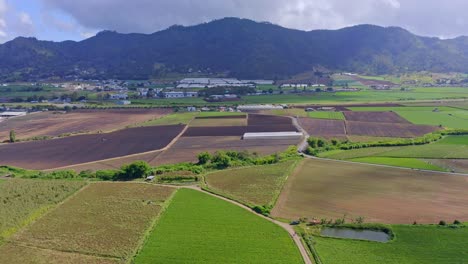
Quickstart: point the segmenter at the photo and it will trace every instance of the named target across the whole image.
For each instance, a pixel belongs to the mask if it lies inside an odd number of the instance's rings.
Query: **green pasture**
[[[308,117],[312,118],[323,119],[329,119],[340,120],[344,120],[345,118],[342,112],[336,112],[318,111],[314,111],[312,112],[308,112]]]
[[[371,264],[393,264],[397,263],[414,264],[460,264],[467,263],[468,257],[468,247],[466,243],[468,236],[468,227],[453,228],[433,225],[432,227],[427,225],[421,226],[396,225],[392,227],[396,237],[394,241],[384,243],[346,239],[327,238],[318,236],[314,236],[315,248],[323,263]]]
[[[144,246],[135,259],[134,263],[266,263],[303,263],[300,253],[286,231],[274,224],[238,206],[195,190],[180,189],[177,193],[148,238]]]
[[[428,170],[441,171],[446,171],[446,170],[438,166],[431,164],[426,161],[414,158],[400,158],[378,157],[365,157],[363,158],[358,158],[350,159],[350,161],[365,163],[385,165],[408,168]]]

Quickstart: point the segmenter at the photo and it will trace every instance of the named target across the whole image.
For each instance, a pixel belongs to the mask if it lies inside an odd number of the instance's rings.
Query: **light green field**
[[[199,112],[197,116],[200,117],[212,117],[229,116],[246,116],[246,114],[245,113],[233,112]]]
[[[415,226],[395,225],[392,229],[396,235],[396,240],[386,243],[373,242],[319,237],[314,237],[315,247],[323,263],[371,264],[393,264],[397,263],[414,264],[460,264],[467,263],[468,257],[468,248],[466,243],[468,236],[468,228],[453,228],[433,226]]]
[[[308,112],[308,117],[312,118],[325,119],[331,119],[340,120],[344,120],[345,118],[342,112],[336,112],[318,111],[314,111],[312,112]]]
[[[446,170],[435,165],[431,164],[426,161],[418,159],[412,158],[400,158],[378,157],[365,157],[363,158],[358,158],[350,159],[350,161],[365,163],[376,164],[386,165],[400,167],[429,170],[440,171],[446,171]]]
[[[184,112],[182,113],[176,113],[170,114],[154,120],[148,121],[144,123],[140,124],[140,126],[149,126],[168,125],[187,124],[199,113],[197,112]]]
[[[135,259],[135,263],[243,263],[303,263],[299,251],[285,230],[276,225],[237,206],[230,203],[195,190],[180,189],[148,238],[143,248]]]
[[[240,201],[246,204],[253,205],[264,205],[273,206],[287,177],[296,164],[296,161],[289,161],[271,165],[255,166],[244,168],[220,171],[206,175],[205,178],[208,187],[216,192]]]
[[[35,220],[53,206],[63,200],[68,196],[84,186],[87,183],[79,181],[64,181],[56,180],[52,181],[38,180],[26,180],[11,179],[0,181],[0,245],[3,238],[7,238],[24,226]]]

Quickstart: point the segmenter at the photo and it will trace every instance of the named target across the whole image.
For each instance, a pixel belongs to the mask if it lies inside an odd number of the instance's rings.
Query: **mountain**
[[[331,70],[378,74],[414,71],[455,72],[468,72],[468,37],[462,37],[446,40],[417,36],[399,27],[382,27],[370,25],[361,25],[335,30],[319,30],[307,31],[295,30],[264,22],[260,23],[245,19],[233,18],[226,18],[194,26],[173,26],[165,30],[150,34],[122,34],[111,31],[104,31],[91,38],[79,42],[69,41],[60,42],[40,41],[34,38],[17,38],[0,46],[0,80],[7,81],[74,77],[93,78],[144,79],[199,71],[203,74],[221,74],[227,76],[242,78],[269,78],[280,79],[311,70],[319,66]]]

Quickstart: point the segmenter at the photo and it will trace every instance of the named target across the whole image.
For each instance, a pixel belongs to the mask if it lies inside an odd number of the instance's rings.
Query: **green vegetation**
[[[432,263],[430,264],[463,263],[468,257],[468,250],[466,246],[466,239],[468,236],[468,228],[465,227],[455,228],[436,226],[418,225],[411,226],[403,225],[394,225],[392,228],[396,236],[395,241],[384,243],[343,239],[328,238],[317,236],[313,237],[314,246],[321,260],[325,263],[375,264],[406,263]]]
[[[233,112],[199,112],[197,116],[200,117],[212,117],[229,116],[246,116],[246,114],[245,113]]]
[[[2,240],[9,237],[20,229],[38,218],[49,209],[56,204],[63,200],[68,196],[84,186],[87,183],[79,181],[54,181],[30,180],[8,179],[10,180],[0,181],[0,210],[0,245]]]
[[[336,112],[318,111],[314,111],[312,112],[308,112],[308,117],[312,118],[325,119],[331,119],[340,120],[344,120],[345,118],[342,112]]]
[[[199,113],[195,112],[184,112],[182,113],[175,113],[168,115],[162,117],[154,120],[148,121],[139,125],[140,126],[149,126],[166,125],[187,124]]]
[[[210,190],[239,201],[252,207],[257,205],[266,208],[272,208],[281,191],[282,187],[288,176],[296,165],[297,161],[293,160],[271,165],[255,166],[243,168],[219,171],[205,175],[205,180]]]
[[[410,168],[417,169],[421,169],[439,171],[446,171],[446,170],[430,163],[426,161],[414,158],[401,158],[379,157],[364,157],[362,158],[358,158],[350,159],[350,161],[365,163],[376,164],[386,165],[393,166]]]
[[[303,263],[301,255],[286,231],[274,224],[228,202],[194,190],[180,189],[148,238],[143,248],[134,260],[138,264],[151,263],[248,263]]]

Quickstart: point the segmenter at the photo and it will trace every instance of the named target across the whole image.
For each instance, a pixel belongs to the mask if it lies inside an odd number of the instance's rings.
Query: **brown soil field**
[[[309,108],[318,109],[324,107],[333,107],[338,111],[351,111],[346,107],[397,107],[402,106],[401,104],[391,103],[370,103],[368,104],[355,104],[335,105],[296,105],[293,107],[302,109]]]
[[[344,215],[350,219],[360,216],[364,217],[366,222],[397,223],[409,224],[415,221],[419,223],[437,223],[440,219],[468,221],[468,177],[448,174],[426,172],[360,164],[323,160],[306,159],[298,166],[293,174],[289,177],[276,205],[272,212],[272,216],[290,219],[296,219],[300,217],[317,218],[340,218]]]
[[[140,183],[108,183],[102,182],[89,185],[53,210],[13,237],[12,242],[16,244],[64,252],[71,252],[88,255],[107,256],[124,260],[132,257],[140,245],[142,238],[175,190],[172,188]]]
[[[61,264],[65,263],[70,264],[80,264],[84,263],[91,264],[112,264],[123,263],[121,260],[113,258],[108,258],[92,256],[74,253],[51,250],[31,247],[16,245],[9,243],[0,248],[0,263],[17,264],[34,263]]]
[[[439,128],[433,126],[419,125],[408,124],[398,123],[385,123],[365,122],[361,122],[345,121],[346,130],[349,135],[369,136],[380,137],[388,137],[407,138],[418,137],[439,130]]]
[[[189,127],[183,135],[183,137],[189,137],[212,136],[239,136],[239,137],[248,132],[278,132],[297,131],[296,127],[291,124],[283,124],[275,125],[269,124],[271,125],[260,125],[236,126],[212,127]]]
[[[202,119],[196,118],[190,122],[189,126],[192,127],[209,127],[230,126],[246,126],[247,124],[247,120],[244,116],[244,118],[200,118]]]
[[[269,139],[247,140],[243,140],[239,137],[235,136],[223,136],[213,137],[209,136],[207,137],[181,137],[176,143],[153,160],[150,164],[155,165],[167,164],[183,162],[196,162],[198,153],[206,151],[212,153],[221,150],[227,150],[256,152],[260,155],[267,155],[286,150],[289,146],[299,144],[300,140],[294,139],[285,139],[275,140]]]
[[[176,126],[161,126],[132,128],[109,133],[81,135],[49,140],[26,142],[0,145],[0,161],[1,165],[7,165],[39,170],[50,169],[124,156],[157,150],[165,147],[183,130],[184,126],[174,125]]]
[[[427,159],[430,163],[457,173],[468,173],[468,159]]]
[[[249,114],[248,117],[248,125],[251,126],[283,126],[292,125],[292,121],[291,118],[282,116],[267,115],[255,114]]]
[[[118,109],[114,110],[76,110],[68,113],[51,111],[31,114],[24,116],[10,119],[0,122],[0,141],[8,139],[10,130],[15,129],[17,139],[25,139],[34,137],[45,136],[55,137],[63,134],[74,133],[101,132],[108,132],[124,128],[128,126],[159,118],[172,112],[172,109]]]
[[[329,138],[346,139],[346,134],[345,125],[344,121],[340,120],[315,119],[311,118],[299,118],[299,123],[302,127],[311,136]]]
[[[345,111],[343,113],[347,121],[369,122],[388,123],[398,123],[411,124],[411,123],[397,114],[393,112],[359,112]]]

